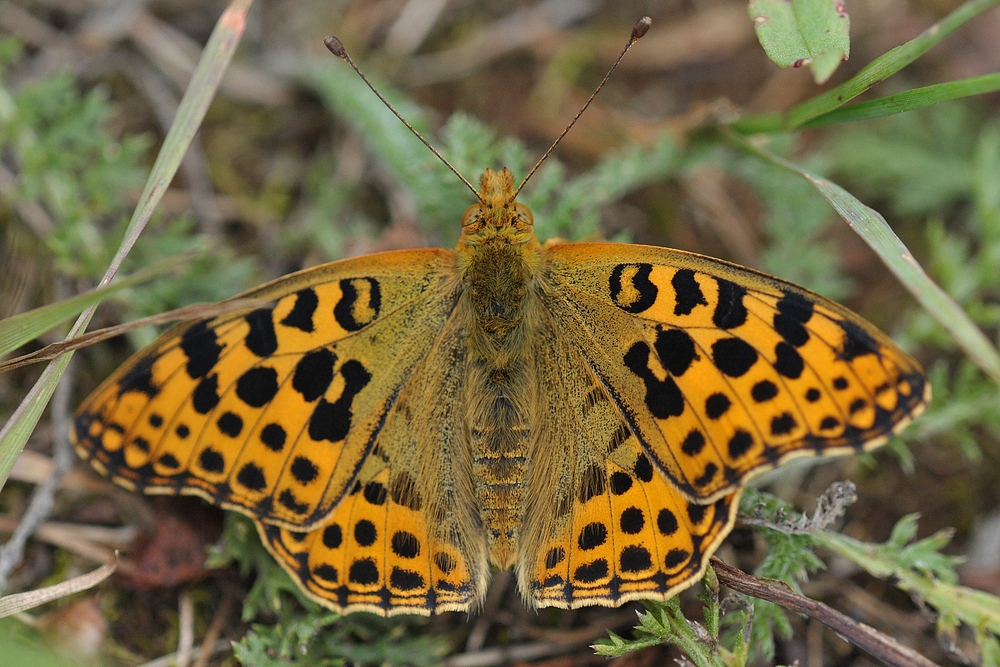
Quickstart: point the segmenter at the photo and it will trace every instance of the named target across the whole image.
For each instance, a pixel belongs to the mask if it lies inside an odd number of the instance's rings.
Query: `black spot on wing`
[[[681,446],[682,452],[689,456],[695,456],[700,453],[706,444],[706,440],[702,432],[697,429],[692,429],[685,438]]]
[[[712,482],[718,472],[718,466],[712,462],[708,462],[702,474],[693,481],[694,485],[698,487],[703,487]]]
[[[293,389],[300,393],[305,401],[313,402],[325,393],[334,379],[334,369],[337,359],[336,355],[327,348],[319,348],[304,355],[296,365],[293,375],[292,384]]]
[[[643,511],[636,507],[629,507],[622,512],[619,519],[619,524],[622,532],[632,535],[637,534],[645,527],[645,519]]]
[[[756,350],[743,340],[739,338],[723,338],[712,344],[713,363],[723,373],[731,377],[737,378],[742,376],[756,363],[758,356]]]
[[[651,464],[648,458],[645,454],[640,454],[637,458],[633,470],[635,477],[641,481],[647,483],[651,481],[654,472]]]
[[[149,355],[139,360],[129,371],[124,374],[118,384],[118,397],[130,392],[136,392],[144,394],[151,399],[159,393],[159,389],[152,381],[152,367],[157,358]]]
[[[417,572],[396,567],[393,567],[390,574],[389,581],[390,585],[394,588],[402,591],[419,590],[426,586],[424,578]]]
[[[204,471],[215,473],[223,472],[225,468],[225,460],[221,453],[207,446],[199,455],[199,464]]]
[[[713,316],[713,323],[718,327],[724,329],[730,329],[738,327],[745,323],[747,318],[747,310],[743,302],[747,292],[746,288],[720,278],[715,278],[718,288],[718,300]]]
[[[646,390],[645,403],[654,416],[660,419],[681,415],[684,410],[684,402],[683,395],[673,378],[669,376],[660,381],[649,367],[650,348],[646,342],[637,342],[629,350],[624,357],[624,362],[631,372],[643,381]]]
[[[620,566],[622,571],[632,573],[645,571],[652,567],[652,559],[649,550],[641,546],[631,545],[622,550],[620,557]]]
[[[243,419],[238,415],[231,412],[225,412],[217,419],[217,426],[222,433],[232,438],[238,437],[243,429]]]
[[[681,329],[662,329],[657,332],[654,348],[664,367],[671,375],[678,377],[683,375],[697,357],[694,341],[690,335]]]
[[[650,308],[655,302],[659,290],[649,279],[653,265],[642,263],[640,264],[619,264],[613,269],[609,279],[609,290],[612,301],[620,308],[626,312],[633,313],[640,313]]]
[[[373,321],[378,317],[381,306],[381,298],[380,285],[376,279],[365,277],[340,280],[339,285],[343,294],[334,307],[334,316],[339,325],[347,331],[351,332],[359,330]]]
[[[797,350],[786,342],[778,342],[775,348],[776,360],[774,366],[775,370],[781,375],[790,379],[796,379],[800,377],[804,369],[804,362]]]
[[[594,549],[602,545],[607,541],[608,533],[606,526],[602,523],[598,522],[593,522],[583,527],[578,538],[578,545],[581,550],[586,551]]]
[[[318,303],[318,297],[314,289],[307,288],[295,293],[296,300],[292,310],[289,313],[281,322],[281,324],[290,327],[296,328],[306,333],[310,333],[314,331],[314,323],[313,319]]]
[[[186,371],[190,378],[194,379],[203,377],[218,363],[222,349],[218,342],[215,331],[208,327],[208,321],[200,321],[191,326],[182,334],[180,346],[187,358]]]
[[[632,477],[625,473],[620,471],[616,471],[611,475],[610,482],[610,488],[612,493],[617,496],[623,495],[625,493],[630,489],[633,483]]]
[[[265,446],[272,451],[279,452],[283,450],[287,435],[285,429],[276,423],[271,423],[264,426],[260,433],[260,439]]]
[[[377,583],[379,579],[379,571],[377,566],[372,558],[363,558],[352,563],[349,569],[348,579],[353,583],[364,585],[369,585]]]
[[[777,303],[777,312],[773,319],[773,325],[776,331],[790,344],[796,347],[802,347],[809,339],[809,334],[804,326],[811,318],[813,314],[813,304],[799,294],[792,292],[787,292]]]
[[[362,519],[355,524],[354,533],[354,539],[360,546],[367,547],[375,543],[378,536],[376,526],[370,521],[366,519]]]
[[[290,489],[285,489],[279,494],[278,501],[282,506],[296,514],[304,515],[309,509],[308,505],[299,501],[298,500]]]
[[[772,419],[770,427],[772,435],[778,436],[790,433],[796,428],[797,423],[793,416],[787,412],[785,412],[780,415],[773,418]]]
[[[453,571],[457,564],[453,558],[449,554],[442,552],[436,552],[433,559],[437,568],[445,574],[448,574]]]
[[[290,467],[290,471],[295,480],[302,485],[308,484],[315,480],[319,472],[317,466],[310,460],[303,456],[297,456],[293,461]]]
[[[737,429],[735,433],[730,439],[728,445],[728,451],[731,458],[736,459],[740,458],[750,450],[754,443],[753,436],[745,430],[741,429]]]
[[[324,529],[321,537],[323,545],[329,549],[335,549],[340,547],[343,539],[343,535],[341,527],[337,524],[331,524]]]
[[[842,359],[850,361],[860,356],[871,354],[878,354],[878,345],[872,336],[857,323],[847,320],[842,320],[837,322],[844,332],[844,338],[839,354]]]
[[[676,272],[670,281],[675,291],[675,300],[674,315],[689,315],[697,305],[709,305],[695,278],[694,270],[682,269]]]
[[[218,376],[214,373],[203,378],[196,387],[192,395],[192,403],[194,410],[200,414],[206,414],[216,407],[220,400],[218,392]]]
[[[729,398],[723,393],[716,392],[708,397],[705,402],[705,411],[707,416],[712,420],[716,420],[723,416],[728,411],[732,404]]]
[[[247,463],[242,467],[237,475],[236,481],[246,488],[255,491],[263,491],[266,487],[266,479],[263,470],[258,466],[252,463]]]
[[[673,570],[686,562],[690,557],[690,552],[682,549],[673,549],[666,554],[664,561],[664,565],[667,570]]]
[[[384,504],[388,496],[388,492],[385,486],[375,481],[371,481],[363,486],[363,496],[367,502],[373,505],[379,506]]]
[[[346,383],[341,396],[331,404],[325,398],[321,398],[314,409],[309,424],[309,436],[316,441],[326,440],[332,442],[337,442],[344,439],[349,431],[353,417],[352,404],[355,397],[370,382],[371,376],[361,363],[355,360],[347,360],[339,370]]]
[[[236,395],[242,402],[251,407],[259,408],[269,403],[277,393],[279,388],[276,371],[272,368],[265,366],[248,369],[236,382]]]
[[[420,552],[420,543],[416,536],[407,531],[396,531],[393,535],[390,543],[393,553],[403,558],[412,559],[417,557]]]
[[[751,395],[755,402],[760,403],[766,402],[774,398],[778,393],[778,388],[774,383],[768,380],[763,380],[756,383],[751,390]]]
[[[584,583],[592,583],[600,580],[608,576],[609,569],[607,561],[602,558],[580,566],[574,571],[574,579]]]
[[[276,352],[278,345],[273,322],[273,309],[256,309],[244,317],[249,327],[249,331],[245,339],[245,346],[255,355],[262,358],[271,356]]]

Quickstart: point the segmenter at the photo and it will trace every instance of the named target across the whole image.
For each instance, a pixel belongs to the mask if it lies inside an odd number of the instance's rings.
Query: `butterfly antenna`
[[[640,19],[634,26],[628,42],[603,79],[580,110],[540,159],[536,163],[515,191],[515,198],[526,183],[553,151],[591,104],[598,93],[609,79],[627,52],[636,41],[646,34],[651,25],[651,18],[647,16]]]
[[[324,39],[324,44],[330,52],[347,63],[356,72],[372,91],[393,114],[439,159],[469,188],[480,202],[484,204],[477,189],[431,144],[390,104],[368,79],[350,57],[341,41],[336,36],[329,36]]]

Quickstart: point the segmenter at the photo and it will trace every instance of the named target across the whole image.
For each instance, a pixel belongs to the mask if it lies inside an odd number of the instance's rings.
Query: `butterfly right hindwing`
[[[404,613],[437,613],[450,610],[466,610],[485,597],[488,577],[486,542],[471,485],[471,464],[466,430],[463,426],[464,404],[465,338],[455,318],[450,319],[408,378],[398,400],[386,417],[376,445],[349,494],[322,525],[308,535],[258,523],[263,541],[287,571],[319,602],[340,612],[366,610],[389,615]]]

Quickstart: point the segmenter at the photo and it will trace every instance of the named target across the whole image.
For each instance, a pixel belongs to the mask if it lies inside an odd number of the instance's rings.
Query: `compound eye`
[[[514,202],[514,211],[515,215],[520,222],[533,226],[533,215],[528,207],[522,204]]]
[[[464,228],[477,222],[481,217],[481,209],[480,205],[476,204],[467,208],[463,215],[461,225]]]

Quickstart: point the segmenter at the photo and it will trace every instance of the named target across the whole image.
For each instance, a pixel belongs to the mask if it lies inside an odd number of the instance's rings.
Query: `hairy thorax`
[[[538,386],[531,342],[538,329],[540,309],[535,282],[540,260],[540,247],[533,231],[529,209],[513,202],[513,185],[507,169],[496,173],[488,171],[483,175],[480,205],[470,207],[463,219],[463,236],[459,243],[459,274],[462,281],[461,311],[469,346],[467,361],[465,407],[475,474],[476,493],[480,514],[488,536],[491,562],[500,567],[510,566],[516,557],[523,514],[530,442]]]

